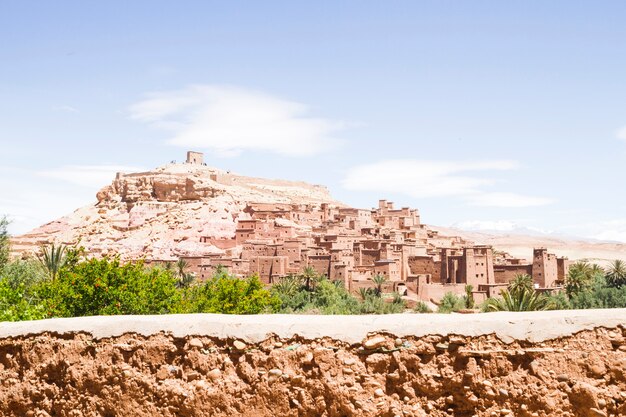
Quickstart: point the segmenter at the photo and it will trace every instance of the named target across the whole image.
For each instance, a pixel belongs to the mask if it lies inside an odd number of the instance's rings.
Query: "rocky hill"
[[[212,245],[200,243],[200,236],[218,239],[233,237],[237,219],[247,215],[243,211],[248,202],[263,203],[316,204],[327,203],[343,205],[333,199],[325,187],[298,182],[247,177],[198,164],[169,164],[148,172],[125,174],[119,173],[112,183],[98,191],[96,203],[78,209],[71,214],[37,228],[26,234],[13,239],[12,248],[16,255],[37,250],[40,245],[55,242],[71,245],[79,243],[94,255],[119,255],[124,259],[135,259],[141,257],[149,259],[172,259],[182,256],[203,255],[221,251]]]
[[[237,220],[249,218],[244,209],[248,203],[334,205],[345,206],[340,202],[334,200],[326,187],[299,182],[248,177],[209,167],[201,163],[172,163],[147,172],[127,174],[119,173],[113,181],[96,193],[97,201],[55,221],[48,223],[12,240],[14,255],[19,256],[37,251],[41,245],[53,242],[70,245],[81,244],[93,255],[119,255],[123,259],[176,259],[182,256],[201,256],[224,252],[211,244],[199,242],[202,236],[210,240],[230,239],[234,236]],[[589,259],[602,264],[614,259],[626,259],[626,244],[588,241],[541,236],[485,233],[438,227],[427,226],[432,246],[449,246],[454,240],[486,244],[521,258],[531,258],[533,247],[547,247],[559,256],[566,256],[572,259]]]

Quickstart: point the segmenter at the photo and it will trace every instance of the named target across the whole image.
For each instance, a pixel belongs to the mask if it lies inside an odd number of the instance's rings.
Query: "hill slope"
[[[169,164],[148,172],[118,175],[111,185],[105,187],[98,192],[96,203],[80,208],[71,214],[37,228],[12,240],[14,253],[22,253],[36,250],[40,245],[50,242],[69,244],[79,243],[91,253],[98,255],[119,255],[126,259],[145,257],[149,259],[171,259],[185,255],[201,255],[220,251],[213,246],[199,243],[201,236],[213,238],[229,238],[234,235],[236,219],[246,215],[242,212],[248,202],[263,203],[314,204],[328,203],[342,205],[333,199],[325,187],[299,182],[263,179],[241,176],[201,165],[183,164]]]

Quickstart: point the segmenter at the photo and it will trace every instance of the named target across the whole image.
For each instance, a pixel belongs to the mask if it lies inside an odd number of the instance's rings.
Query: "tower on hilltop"
[[[187,156],[186,163],[190,164],[203,165],[204,161],[203,160],[203,153],[199,152],[191,151],[187,151]]]

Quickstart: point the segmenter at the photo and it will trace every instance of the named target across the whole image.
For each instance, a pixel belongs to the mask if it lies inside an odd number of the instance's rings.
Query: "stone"
[[[531,374],[536,376],[540,376],[540,368],[539,363],[535,360],[534,360],[529,363],[529,370]]]
[[[246,349],[247,345],[244,343],[238,340],[236,340],[233,342],[233,346],[235,350],[239,351],[243,351]]]
[[[589,409],[590,415],[594,417],[607,417],[607,413],[599,409],[593,407]]]
[[[385,396],[385,395],[384,391],[380,388],[379,388],[375,390],[374,393],[375,396],[380,398],[381,397]]]
[[[375,336],[365,340],[362,344],[365,349],[369,350],[373,350],[382,347],[386,344],[387,340],[384,336]]]
[[[204,345],[202,341],[200,339],[196,338],[191,338],[188,342],[188,346],[193,348],[197,348],[200,349],[204,347]]]
[[[275,376],[277,377],[282,375],[284,373],[279,369],[274,368],[274,369],[269,370],[268,373],[270,375]]]
[[[314,357],[313,353],[309,351],[304,354],[301,360],[302,363],[306,365],[309,365],[313,363]]]
[[[211,370],[207,373],[207,375],[210,379],[214,381],[220,378],[222,374],[221,370],[220,370],[216,368]]]
[[[186,376],[187,381],[192,381],[196,380],[200,378],[200,374],[199,373],[194,371],[191,371],[187,373]]]

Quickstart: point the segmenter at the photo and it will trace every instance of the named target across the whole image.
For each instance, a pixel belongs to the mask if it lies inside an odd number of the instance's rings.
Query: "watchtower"
[[[186,163],[190,164],[203,165],[204,161],[203,160],[203,153],[199,152],[191,151],[187,151],[187,156]]]

